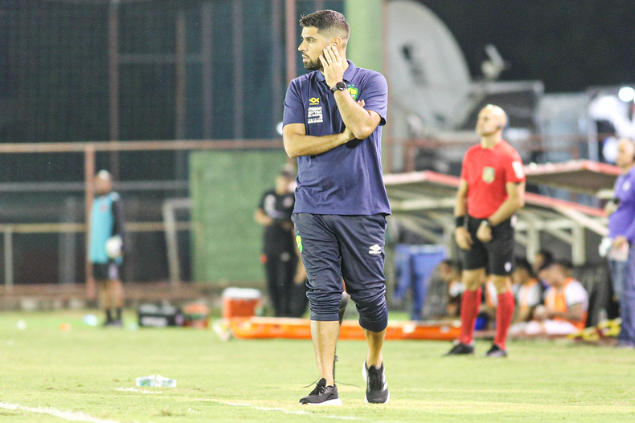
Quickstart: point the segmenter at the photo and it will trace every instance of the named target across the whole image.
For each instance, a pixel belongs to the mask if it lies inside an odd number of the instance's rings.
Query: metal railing
[[[93,176],[96,172],[96,153],[101,152],[160,151],[232,150],[252,150],[283,149],[282,139],[257,139],[253,140],[200,140],[105,142],[43,143],[26,143],[0,144],[0,154],[83,153],[84,181],[62,182],[47,181],[3,183],[1,187],[3,192],[55,192],[67,190],[78,191],[81,187],[84,194],[85,210],[84,223],[20,223],[0,224],[0,230],[4,238],[4,284],[8,287],[14,286],[14,259],[13,238],[15,234],[78,233],[84,232],[87,241],[88,232],[85,222],[90,222],[90,209],[94,199]],[[162,211],[164,222],[128,222],[127,229],[131,232],[154,232],[165,231],[168,255],[168,264],[171,284],[176,285],[180,282],[180,272],[176,236],[177,231],[191,230],[191,222],[178,222],[175,217],[175,210],[189,207],[188,200],[174,199],[165,201]],[[123,181],[120,185],[136,189],[160,189],[167,181]],[[87,261],[86,270],[87,293],[91,298],[95,292],[95,283],[92,277],[92,265]],[[169,188],[188,188],[184,181],[168,181]]]

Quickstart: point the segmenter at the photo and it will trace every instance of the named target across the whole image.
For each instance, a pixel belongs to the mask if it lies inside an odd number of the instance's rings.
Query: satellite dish
[[[388,3],[388,54],[393,122],[393,136],[399,140],[440,130],[449,130],[457,127],[464,121],[473,105],[469,98],[472,88],[468,67],[458,44],[444,23],[429,9],[418,2],[406,0],[396,0]]]
[[[482,62],[481,67],[482,72],[486,80],[496,80],[500,76],[501,72],[507,68],[508,64],[505,62],[495,46],[492,44],[487,44],[485,47],[485,52],[488,57],[488,59]]]

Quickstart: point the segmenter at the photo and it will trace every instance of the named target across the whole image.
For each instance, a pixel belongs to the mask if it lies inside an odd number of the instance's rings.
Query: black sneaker
[[[367,384],[367,388],[365,396],[365,403],[388,403],[390,396],[387,385],[383,363],[379,369],[374,366],[367,368],[366,364],[364,361],[363,370],[363,376]]]
[[[460,355],[465,355],[474,354],[474,346],[472,345],[467,344],[463,343],[457,343],[451,350],[447,352],[444,356]]]
[[[492,344],[492,347],[486,352],[485,357],[503,358],[507,357],[507,352],[496,344]]]
[[[326,379],[323,378],[319,380],[314,389],[310,394],[300,399],[300,404],[305,405],[342,405],[342,402],[338,395],[337,386],[326,386]]]
[[[104,322],[103,327],[106,328],[123,328],[123,322],[120,320],[115,320],[108,322]]]

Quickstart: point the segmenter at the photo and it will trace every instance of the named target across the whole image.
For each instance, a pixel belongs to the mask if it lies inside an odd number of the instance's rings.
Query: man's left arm
[[[387,85],[383,76],[379,75],[370,80],[364,88],[365,102],[358,103],[350,94],[347,90],[335,90],[334,96],[342,119],[347,128],[352,132],[356,139],[362,140],[368,138],[382,122],[383,118],[379,113],[385,113],[387,98]],[[343,81],[344,72],[343,69],[345,61],[339,54],[336,48],[327,47],[323,56],[320,56],[324,70],[325,80],[329,88],[333,88],[337,83]],[[381,103],[380,110],[373,110],[377,102]],[[368,107],[371,110],[366,110],[364,106]]]
[[[573,283],[568,285],[564,288],[564,295],[567,306],[567,311],[564,312],[552,310],[551,317],[560,317],[569,320],[580,321],[584,318],[585,309],[584,304],[588,304],[588,295],[582,285]]]
[[[362,104],[358,104],[352,97],[348,91],[341,91],[337,90],[334,95],[343,121],[347,128],[352,132],[356,139],[362,140],[368,138],[380,124],[382,119],[378,113],[372,110],[367,110],[363,108]]]
[[[489,218],[492,225],[495,226],[511,217],[513,214],[524,206],[525,182],[516,183],[514,182],[507,182],[505,185],[506,192],[508,197],[500,206]]]
[[[580,303],[569,306],[569,310],[565,312],[553,310],[548,310],[548,314],[549,318],[559,317],[567,320],[580,321],[584,317],[583,305]]]
[[[635,243],[635,210],[632,205],[635,203],[635,190],[632,188],[628,190],[627,198],[622,198],[623,207],[631,207],[631,214],[630,218],[632,219],[631,223],[628,226],[624,234],[627,241],[632,244]],[[635,177],[632,172],[628,175],[631,187],[635,187]]]
[[[620,249],[625,244],[631,244],[635,243],[635,210],[631,210],[631,216],[632,220],[624,232],[624,235],[616,236],[613,240],[613,248]],[[625,204],[628,204],[629,206],[635,202],[635,198],[630,198],[629,201],[625,201],[625,197],[621,197],[620,207],[625,207]],[[635,192],[629,189],[629,197],[635,197]],[[633,177],[629,177],[631,185],[635,184],[635,180]],[[617,195],[618,185],[616,182],[615,195]]]
[[[122,251],[127,251],[127,239],[125,227],[125,221],[123,205],[121,199],[117,193],[112,203],[113,225],[113,236],[119,236],[122,241]]]
[[[626,242],[630,244],[631,244],[635,243],[635,215],[631,216],[632,220],[633,219],[625,232],[624,236],[622,237],[625,239],[621,242]],[[619,244],[615,246],[620,248],[621,244],[622,243],[617,242],[618,238],[622,238],[619,236],[614,240]]]
[[[492,215],[489,216],[487,220],[482,222],[477,231],[477,237],[483,242],[488,242],[492,240],[491,226],[495,226],[510,218],[515,212],[524,206],[525,188],[525,179],[524,170],[521,159],[517,152],[513,151],[508,157],[502,169],[502,175],[504,179],[507,198]]]
[[[509,218],[518,210],[524,206],[525,182],[506,182],[505,187],[507,194],[507,198],[491,216],[487,220],[483,220],[476,233],[477,238],[483,242],[488,242],[492,240],[492,233],[491,226],[495,226]],[[490,225],[486,224],[489,220]]]

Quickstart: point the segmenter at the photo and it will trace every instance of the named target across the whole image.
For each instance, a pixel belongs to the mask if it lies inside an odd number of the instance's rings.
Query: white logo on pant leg
[[[510,262],[506,262],[504,266],[506,272],[510,272],[512,267],[512,263]]]
[[[369,248],[369,254],[376,255],[378,255],[382,253],[382,249],[381,248],[377,243]]]

